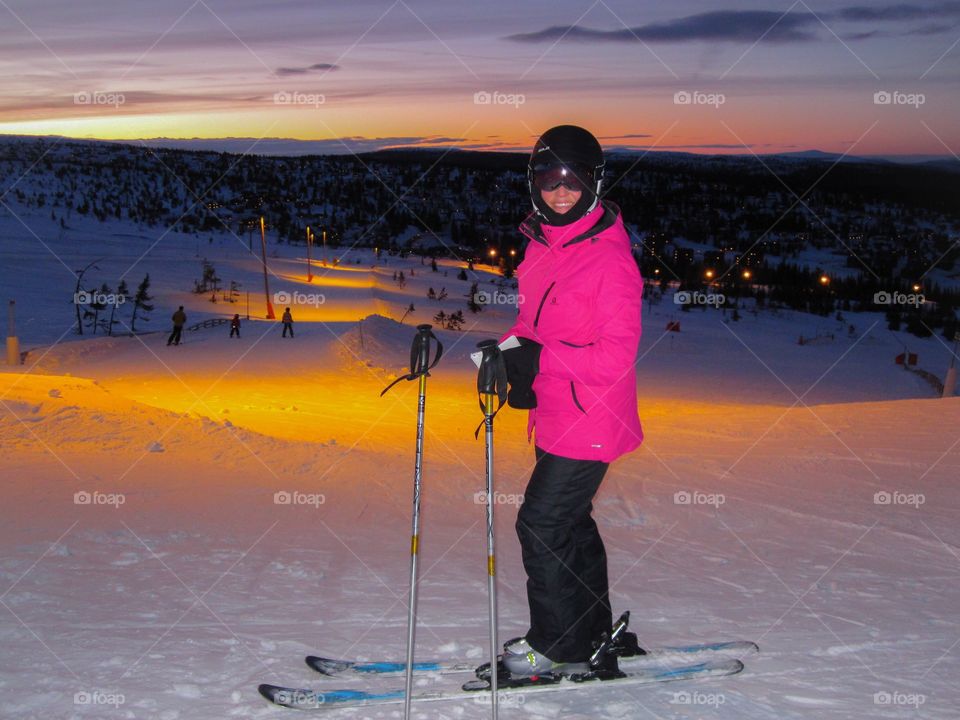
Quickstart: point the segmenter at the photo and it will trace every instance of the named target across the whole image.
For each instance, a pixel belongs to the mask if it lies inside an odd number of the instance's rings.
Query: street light
[[[824,274],[820,276],[819,280],[820,284],[825,286],[829,284],[830,282],[830,278],[825,274]]]
[[[714,270],[712,269],[707,269],[704,274],[705,276],[708,280],[713,278],[714,276]]]
[[[752,276],[752,274],[750,270],[744,270],[742,273],[742,278],[745,280],[749,280]]]

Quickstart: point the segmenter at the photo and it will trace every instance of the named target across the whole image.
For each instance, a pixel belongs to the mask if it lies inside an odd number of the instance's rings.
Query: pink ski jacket
[[[528,412],[528,440],[536,428],[536,445],[547,452],[569,458],[609,462],[641,445],[643,435],[638,414],[635,363],[641,332],[641,305],[643,285],[618,208],[606,201],[579,220],[567,226],[547,226],[531,214],[519,228],[530,240],[517,272],[519,291],[517,320],[500,341],[513,334],[541,342],[540,371],[533,383],[538,407]]]

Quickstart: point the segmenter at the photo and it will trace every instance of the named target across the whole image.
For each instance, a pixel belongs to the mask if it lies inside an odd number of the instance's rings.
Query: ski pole
[[[415,458],[412,524],[408,622],[405,679],[405,694],[404,719],[408,720],[410,716],[412,693],[412,673],[414,656],[418,578],[419,537],[422,464],[426,387],[426,380],[430,371],[440,360],[443,350],[442,345],[433,333],[431,325],[423,324],[417,327],[418,333],[415,337],[411,348],[410,363],[410,373],[397,379],[381,392],[381,397],[397,383],[403,380],[419,380],[416,445]],[[437,344],[437,353],[434,359],[430,360],[430,342],[432,338]]]
[[[493,420],[506,398],[506,373],[503,359],[495,340],[485,340],[477,344],[482,353],[478,374],[477,387],[480,398],[480,404],[484,414],[486,470],[487,567],[488,584],[491,669],[490,678],[492,719],[498,720],[498,626],[494,522],[494,490],[493,483],[494,465]],[[499,398],[499,406],[494,408],[494,397]]]

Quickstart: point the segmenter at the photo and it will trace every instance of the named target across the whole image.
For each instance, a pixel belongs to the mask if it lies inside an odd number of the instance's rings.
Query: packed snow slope
[[[271,291],[325,294],[323,302],[292,302],[297,337],[282,339],[277,322],[245,319],[239,340],[222,325],[185,332],[183,346],[167,347],[165,331],[111,338],[71,336],[73,278],[63,268],[95,260],[112,285],[129,267],[133,286],[149,270],[157,307],[142,329],[166,331],[171,310],[184,303],[190,321],[245,313],[245,304],[215,303],[187,291],[200,273],[191,238],[97,243],[93,227],[88,247],[43,234],[49,253],[22,232],[4,245],[3,286],[16,299],[26,364],[0,373],[0,469],[4,485],[0,536],[0,718],[274,718],[290,713],[268,706],[256,692],[258,682],[307,686],[330,685],[301,662],[306,653],[362,658],[401,657],[404,651],[417,383],[403,382],[381,398],[382,387],[405,371],[414,324],[463,308],[470,281],[494,290],[489,271],[458,281],[459,263],[442,263],[436,274],[418,261],[352,250],[308,284],[301,250],[275,248]],[[612,464],[594,507],[608,549],[614,608],[633,610],[633,627],[646,645],[748,637],[763,647],[740,677],[641,689],[585,686],[582,692],[538,695],[503,711],[538,718],[956,718],[960,666],[960,488],[960,399],[937,399],[925,379],[892,363],[905,342],[927,370],[942,377],[950,350],[935,337],[923,341],[886,331],[880,316],[850,316],[844,323],[792,313],[746,312],[738,323],[716,309],[681,313],[667,299],[648,307],[637,369],[646,441],[642,448]],[[465,332],[437,331],[447,352],[427,383],[418,657],[484,659],[487,653],[483,443],[472,436],[480,417],[469,351],[509,325],[512,306],[465,314]],[[505,408],[496,419],[497,526],[501,638],[526,631],[525,581],[512,525],[533,458],[521,412]],[[263,279],[255,256],[223,244],[217,270],[253,291]],[[469,700],[413,706],[421,718],[487,718],[489,706]],[[338,712],[338,718],[397,718],[397,706]],[[446,687],[453,681],[423,675],[419,687]],[[264,302],[251,291],[251,316],[262,319]],[[427,287],[448,289],[444,302],[425,298]],[[341,679],[331,684],[361,688],[363,681]],[[402,268],[408,279],[403,288],[391,278]],[[680,333],[665,331],[667,321],[680,321]]]

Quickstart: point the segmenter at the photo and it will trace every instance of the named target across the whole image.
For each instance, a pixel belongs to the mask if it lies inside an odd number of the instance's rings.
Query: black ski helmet
[[[601,145],[593,135],[582,127],[571,125],[561,125],[552,128],[544,133],[535,144],[528,165],[528,185],[534,209],[547,224],[561,226],[573,223],[595,208],[599,202],[605,162]],[[580,199],[568,212],[561,214],[554,211],[543,201],[540,190],[535,183],[537,169],[566,167],[576,175],[584,189]]]

